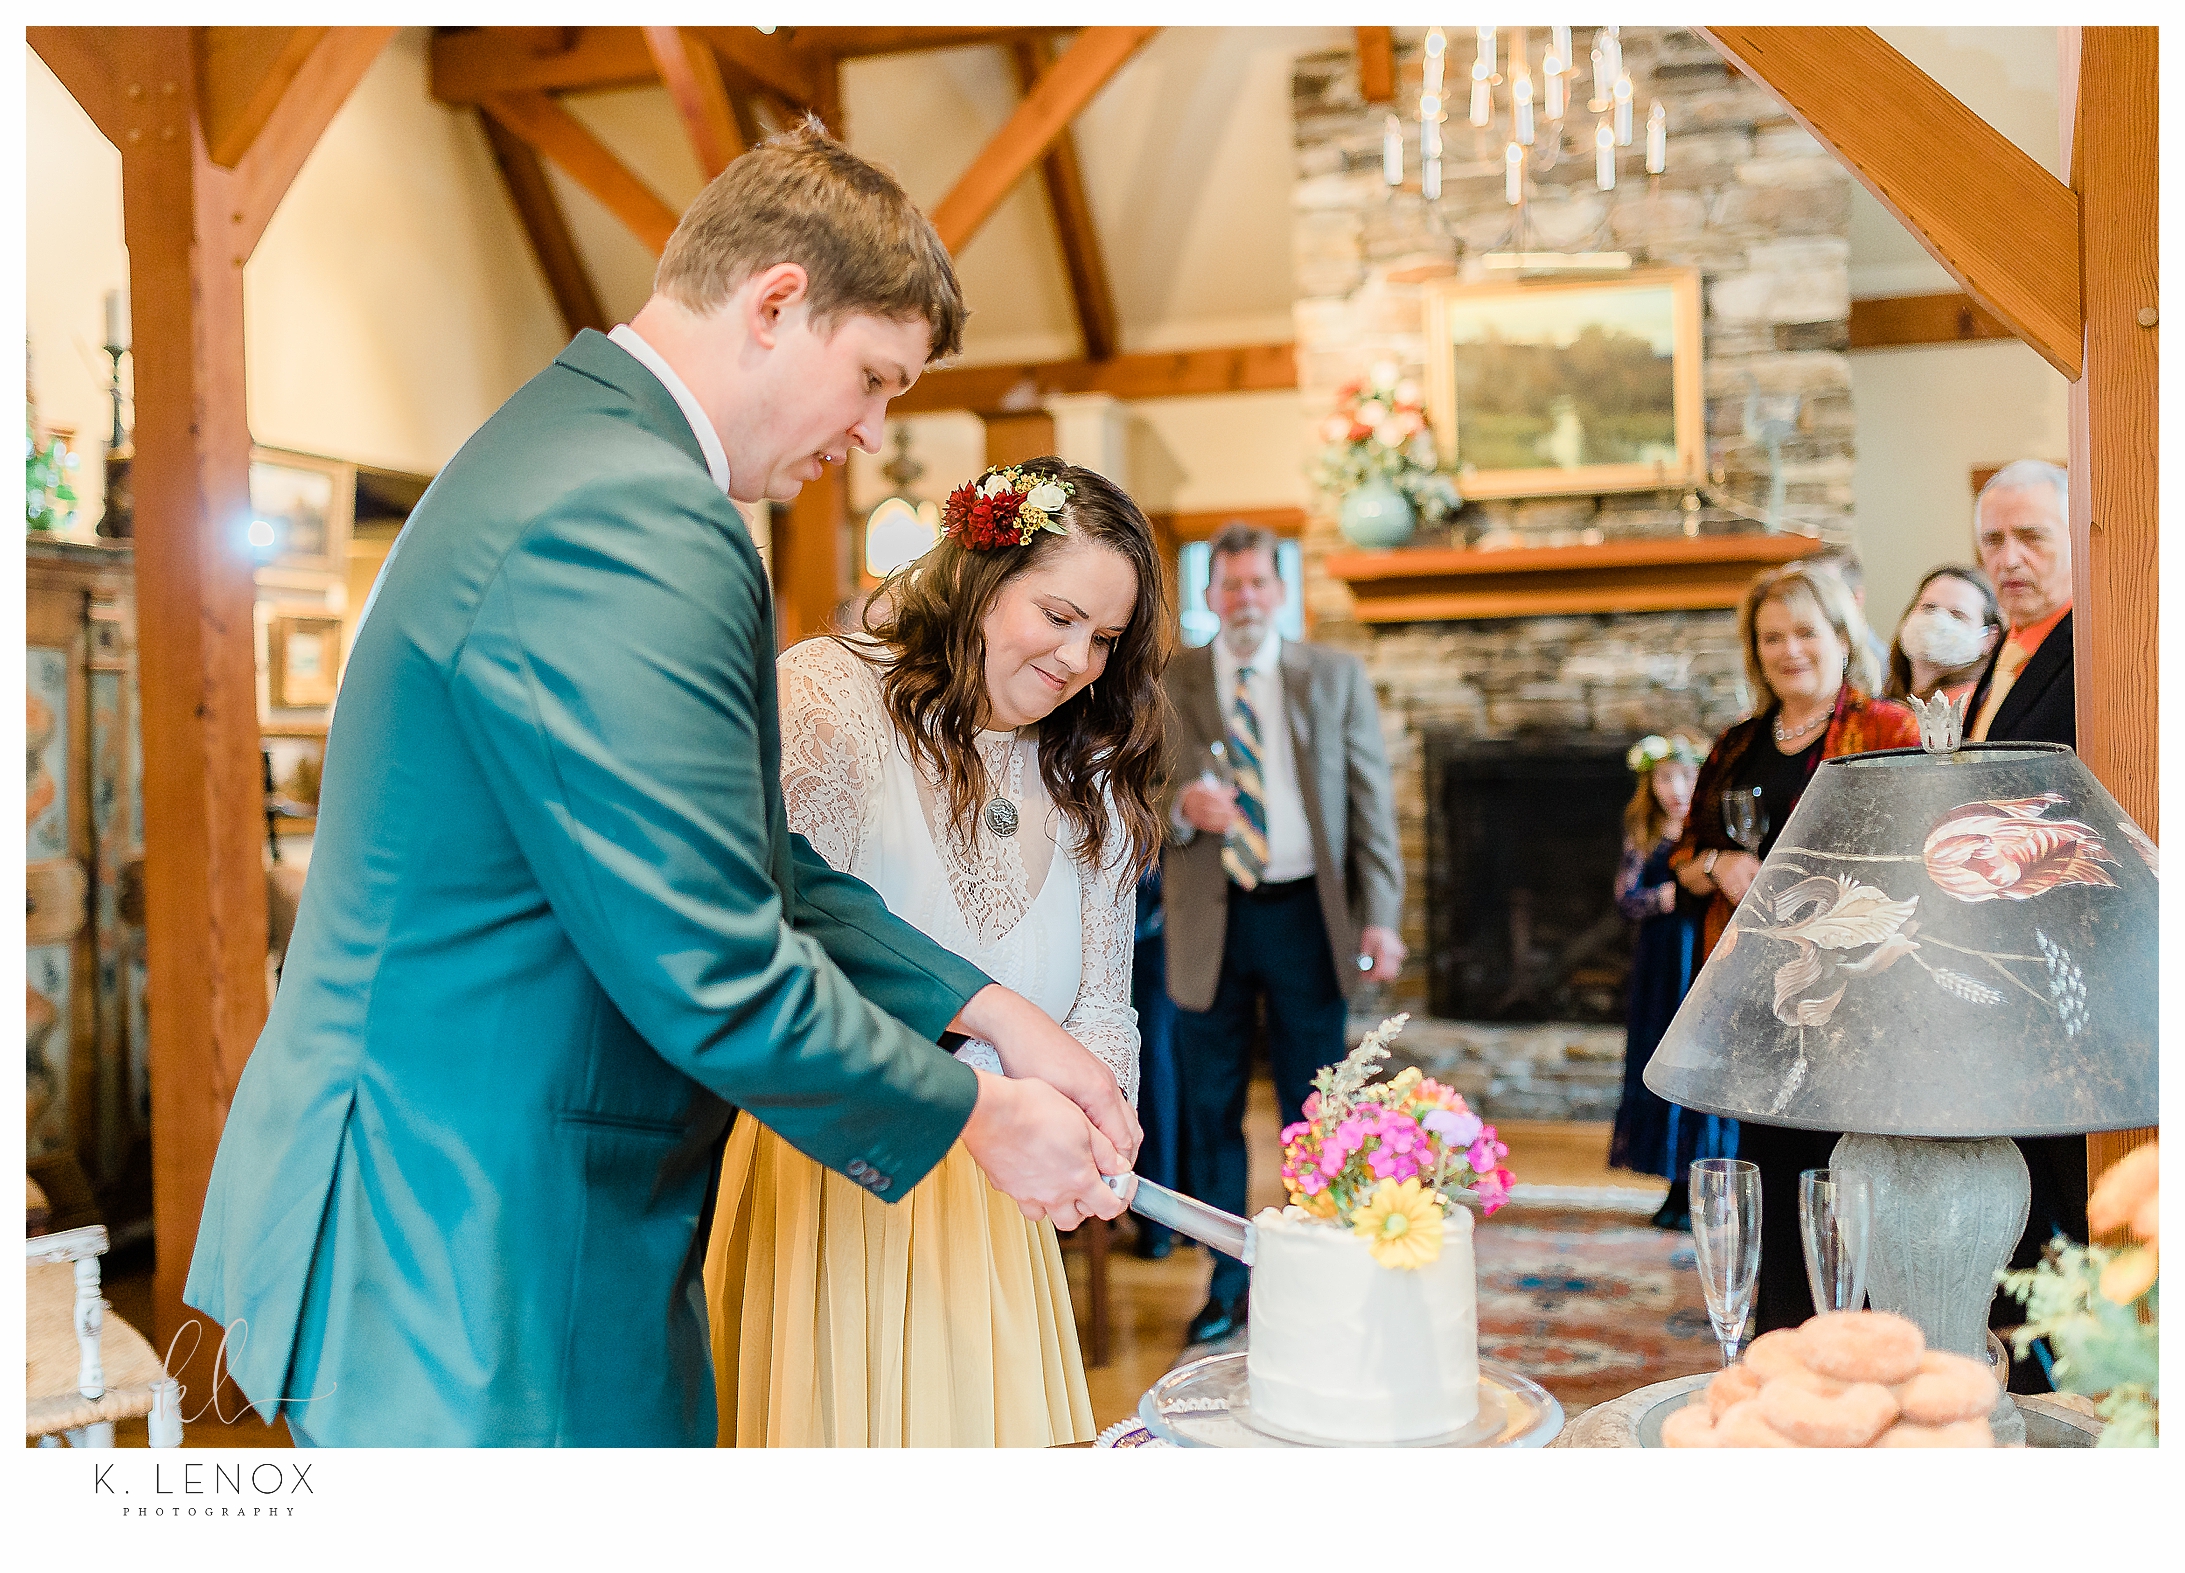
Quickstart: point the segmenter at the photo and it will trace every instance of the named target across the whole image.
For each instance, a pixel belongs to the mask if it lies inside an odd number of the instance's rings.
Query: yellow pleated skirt
[[[901,1201],[889,1205],[799,1152],[747,1114],[737,1119],[727,1149],[705,1267],[722,1446],[1011,1447],[1091,1440],[1095,1430],[1059,1244],[1052,1223],[1027,1221],[1008,1197],[992,1187],[961,1142]]]

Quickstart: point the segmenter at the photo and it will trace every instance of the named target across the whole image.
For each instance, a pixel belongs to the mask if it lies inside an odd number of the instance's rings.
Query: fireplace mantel
[[[1338,553],[1324,560],[1325,572],[1348,583],[1361,622],[1382,623],[1474,620],[1544,615],[1734,608],[1757,572],[1819,552],[1826,543],[1803,535],[1749,534],[1636,539],[1577,546],[1494,549],[1418,548]]]

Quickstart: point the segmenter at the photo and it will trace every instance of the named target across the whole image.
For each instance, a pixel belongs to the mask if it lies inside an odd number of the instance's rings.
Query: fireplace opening
[[[1624,1020],[1634,928],[1617,910],[1612,890],[1622,847],[1622,812],[1633,782],[1624,764],[1625,744],[1596,739],[1486,741],[1429,731],[1424,738],[1427,776],[1429,996],[1434,1015],[1468,1021],[1619,1024]]]

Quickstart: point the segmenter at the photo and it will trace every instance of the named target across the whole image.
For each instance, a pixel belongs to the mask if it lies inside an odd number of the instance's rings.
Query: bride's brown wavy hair
[[[867,602],[862,631],[887,649],[876,653],[866,641],[844,641],[883,668],[883,703],[908,750],[945,788],[950,833],[966,848],[975,837],[978,812],[993,790],[975,744],[987,711],[985,619],[1005,585],[1076,542],[1094,542],[1122,556],[1137,576],[1136,604],[1098,680],[1062,704],[1038,725],[1041,779],[1092,866],[1103,866],[1120,832],[1135,875],[1149,865],[1162,843],[1158,809],[1167,700],[1160,679],[1174,641],[1167,588],[1151,526],[1138,506],[1107,478],[1049,455],[1014,465],[1019,472],[1064,482],[1072,489],[1059,517],[1067,535],[1039,532],[1030,544],[972,552],[947,535],[916,562],[892,574]],[[1114,804],[1114,821],[1102,811],[1104,798]]]

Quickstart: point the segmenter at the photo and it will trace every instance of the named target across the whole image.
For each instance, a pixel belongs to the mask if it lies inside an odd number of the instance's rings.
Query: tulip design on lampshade
[[[2068,1038],[2085,1027],[2084,974],[2066,949],[2037,928],[2035,955],[1955,944],[1931,932],[1921,936],[1918,894],[1902,900],[1853,878],[1814,874],[1760,902],[1773,924],[1741,917],[1723,936],[1726,950],[1742,931],[1790,943],[1798,953],[1775,972],[1773,1013],[1785,1026],[1816,1027],[1828,1023],[1854,980],[1874,977],[1909,957],[1948,995],[1972,1005],[1999,1005],[2007,997],[1996,978],[2054,1009]],[[1932,883],[1961,902],[2026,901],[2064,885],[2116,887],[2103,865],[2114,864],[2097,832],[2079,819],[2043,817],[2050,807],[2067,802],[2062,793],[2049,792],[2027,798],[1959,804],[1935,822],[1919,855],[1858,855],[1857,862],[1920,862]],[[1981,962],[1992,976],[1973,976],[1921,953],[1929,945]],[[1829,861],[1845,856],[1804,847],[1785,847],[1787,855]]]
[[[2054,792],[2014,801],[1969,803],[1944,816],[1929,834],[1922,852],[1927,872],[1936,885],[1962,901],[2027,900],[2064,883],[2114,887],[2116,882],[2100,865],[2116,863],[2093,828],[2079,820],[2043,818],[2046,809],[2065,800]]]

